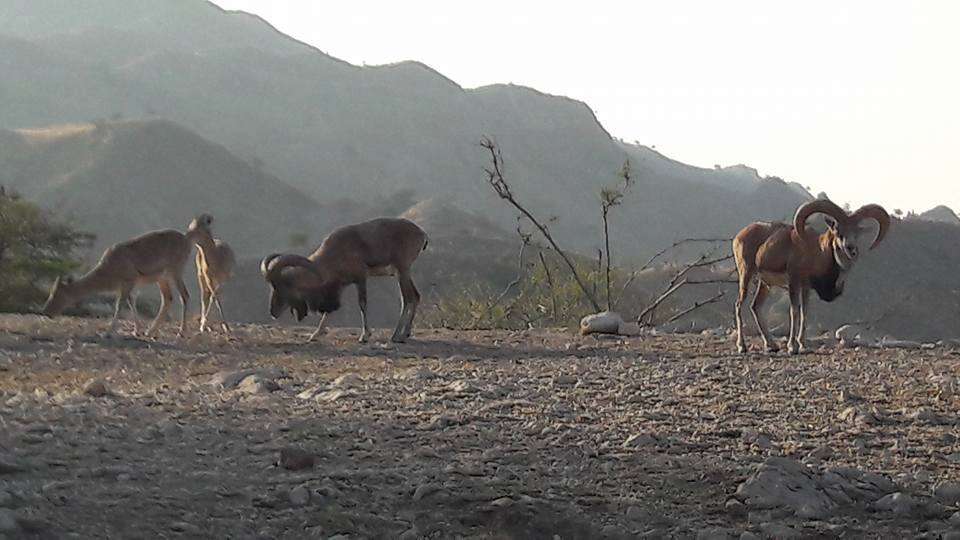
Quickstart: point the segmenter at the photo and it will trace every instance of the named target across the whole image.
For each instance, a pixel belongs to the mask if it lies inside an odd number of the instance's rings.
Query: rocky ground
[[[240,325],[234,340],[204,335],[178,341],[169,330],[156,341],[104,333],[104,321],[0,316],[0,538],[151,538],[162,537],[281,538],[683,538],[902,537],[960,538],[960,456],[957,371],[960,353],[948,348],[917,350],[838,350],[830,344],[800,357],[731,354],[732,342],[728,336],[698,335],[600,339],[555,331],[528,332],[421,330],[409,344],[389,345],[382,330],[371,344],[356,344],[354,331],[338,329],[317,344],[302,343],[309,330]]]

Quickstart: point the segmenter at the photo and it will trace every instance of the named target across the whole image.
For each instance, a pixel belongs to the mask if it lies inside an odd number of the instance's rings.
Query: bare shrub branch
[[[656,253],[641,266],[632,272],[621,288],[618,298],[618,303],[625,296],[627,291],[640,274],[644,271],[650,268],[655,261],[667,253],[683,245],[691,243],[711,243],[730,242],[733,238],[685,238],[677,241]]]
[[[725,295],[725,291],[719,291],[716,295],[706,300],[696,302],[691,306],[678,313],[666,321],[668,323],[674,322],[707,305],[715,303],[721,300]]]
[[[480,144],[490,153],[491,166],[484,169],[488,177],[488,182],[500,198],[508,202],[533,224],[540,232],[565,263],[583,294],[596,311],[601,311],[601,307],[577,271],[573,263],[567,255],[558,245],[544,224],[539,221],[529,210],[517,201],[510,187],[503,174],[503,160],[501,151],[494,141],[487,137],[483,137]]]

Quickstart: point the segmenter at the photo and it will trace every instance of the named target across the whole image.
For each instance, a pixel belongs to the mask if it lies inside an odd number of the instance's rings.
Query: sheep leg
[[[771,338],[766,324],[760,313],[762,306],[768,295],[770,287],[760,280],[758,287],[751,305],[751,310],[754,320],[762,338],[765,349],[771,353],[779,352],[779,348]]]
[[[737,338],[737,349],[740,354],[748,352],[743,330],[742,312],[744,302],[749,292],[750,285],[753,277],[753,270],[750,268],[740,268],[739,292],[738,297],[736,302],[735,311]]]
[[[790,309],[790,331],[788,341],[788,351],[792,356],[800,353],[800,343],[797,334],[800,326],[801,308],[800,309],[802,295],[801,286],[795,280],[791,280],[789,287]]]
[[[126,302],[126,297],[131,290],[125,286],[118,289],[113,318],[111,320],[108,331],[111,333],[115,332],[118,325],[120,314],[122,307]]]
[[[217,307],[221,320],[221,327],[226,334],[230,335],[231,331],[224,314],[220,300],[219,293],[219,288],[217,288],[212,295],[214,301]],[[210,309],[208,305],[208,312]]]
[[[320,321],[315,331],[308,337],[307,342],[312,342],[318,337],[326,332],[325,324],[329,313],[322,313],[321,316]]]
[[[412,329],[412,324],[420,298],[420,294],[407,270],[398,271],[398,280],[401,291],[402,307],[400,318],[391,340],[395,342],[403,342],[410,336]]]
[[[185,333],[186,329],[186,323],[189,300],[189,293],[181,275],[177,274],[173,278],[179,293],[182,305],[180,326],[177,335],[178,337],[182,337]]]
[[[409,338],[412,332],[412,327],[421,297],[420,293],[412,279],[409,279],[409,285],[412,295],[412,299],[407,320],[403,332],[404,339]]]
[[[807,313],[809,302],[810,289],[808,287],[804,287],[800,295],[799,318],[799,326],[797,340],[799,347],[799,352],[805,352],[807,349],[805,343],[805,336]]]
[[[208,318],[211,305],[212,305],[211,298],[212,294],[206,283],[201,282],[201,299],[200,297],[201,305],[201,311],[199,331],[200,333],[204,333],[207,329]]]
[[[139,316],[136,305],[136,298],[135,289],[131,289],[127,296],[127,301],[130,312],[130,316],[133,323],[134,331],[134,336],[139,335]]]
[[[157,282],[161,293],[161,304],[156,316],[146,331],[146,335],[148,336],[154,333],[162,321],[166,320],[166,316],[170,308],[173,298],[169,282],[165,278]]]
[[[368,341],[371,334],[367,320],[367,293],[366,280],[361,278],[356,284],[362,331],[358,341],[364,343]]]

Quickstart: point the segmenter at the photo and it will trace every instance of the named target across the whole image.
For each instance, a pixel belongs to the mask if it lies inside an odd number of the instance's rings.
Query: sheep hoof
[[[746,354],[747,352],[747,348],[744,343],[743,345],[742,343],[737,345],[737,350],[738,354]]]

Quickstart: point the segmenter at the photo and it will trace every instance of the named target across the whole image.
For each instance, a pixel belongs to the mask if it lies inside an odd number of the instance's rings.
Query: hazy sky
[[[467,88],[508,81],[586,101],[614,136],[652,146],[678,160],[706,167],[744,163],[759,169],[762,175],[777,175],[829,193],[834,199],[855,204],[876,201],[894,208],[923,210],[941,202],[960,210],[960,31],[960,1],[818,1],[794,2],[746,1],[522,2],[517,0],[451,1],[390,1],[216,0],[223,7],[257,13],[283,31],[349,63],[380,64],[415,58],[429,65]]]

